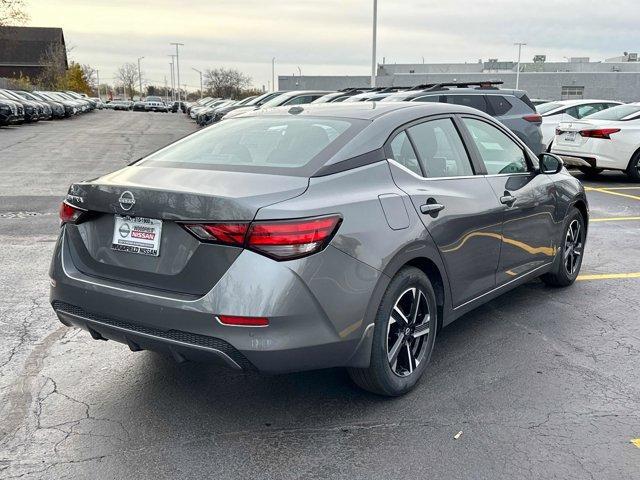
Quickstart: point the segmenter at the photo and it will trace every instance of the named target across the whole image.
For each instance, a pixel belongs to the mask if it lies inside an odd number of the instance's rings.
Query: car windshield
[[[563,104],[556,102],[548,102],[550,103],[546,103],[536,106],[536,109],[539,114],[542,115],[563,106]]]
[[[263,108],[267,108],[276,107],[281,105],[285,102],[297,96],[297,94],[295,94],[289,95],[285,94],[283,95],[279,95],[271,99],[263,104],[262,105]]]
[[[252,117],[231,119],[220,123],[194,134],[151,155],[138,164],[142,166],[165,166],[169,167],[224,170],[304,176],[314,172],[329,158],[328,151],[335,151],[346,143],[354,131],[363,128],[368,122],[350,119],[320,118],[307,118],[274,116],[272,117]]]
[[[151,102],[162,102],[162,100],[160,97],[156,96],[148,96],[146,99],[146,101]]]
[[[630,120],[639,113],[640,113],[640,105],[622,105],[614,107],[592,114],[584,118],[592,119],[614,121]],[[632,118],[626,118],[631,116]]]
[[[12,92],[4,90],[6,91],[1,92],[4,93],[6,97],[13,100],[17,100],[19,101],[24,100],[24,99]]]

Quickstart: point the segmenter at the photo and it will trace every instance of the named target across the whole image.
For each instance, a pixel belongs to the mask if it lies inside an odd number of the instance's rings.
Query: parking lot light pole
[[[514,43],[514,45],[518,46],[518,59],[517,63],[516,82],[515,88],[516,90],[520,87],[519,86],[520,68],[522,47],[527,45],[526,43],[518,42],[519,43]]]
[[[372,88],[376,86],[376,53],[377,31],[377,0],[373,0],[373,28],[372,51],[372,57],[371,80],[371,86]]]
[[[178,88],[177,97],[177,101],[179,102],[181,101],[180,82],[179,58],[179,46],[183,46],[184,44],[176,42],[171,42],[170,45],[175,45],[176,51],[176,59],[175,63],[176,77],[176,83]]]
[[[100,70],[96,69],[97,83],[97,91],[99,100],[101,100],[100,86],[100,82],[99,71]]]
[[[274,91],[276,90],[275,83],[275,62],[276,58],[274,57],[272,57],[272,81],[271,83],[272,87],[272,91]]]
[[[204,98],[203,97],[203,81],[202,72],[192,67],[192,70],[196,71],[199,74],[200,78],[200,99]]]
[[[138,63],[138,67],[139,87],[139,92],[140,101],[142,98],[142,87],[141,68],[140,61],[145,58],[143,55],[142,57],[138,57],[137,61]]]

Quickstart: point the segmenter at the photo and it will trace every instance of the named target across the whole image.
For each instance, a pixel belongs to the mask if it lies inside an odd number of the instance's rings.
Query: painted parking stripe
[[[579,275],[576,280],[580,281],[595,280],[620,279],[627,279],[640,278],[640,272],[634,272],[630,273],[626,273],[604,274],[591,274]]]
[[[640,438],[635,438],[637,439],[631,439],[631,443],[635,445],[636,447],[640,448]]]
[[[605,188],[601,188],[585,187],[586,192],[587,191],[594,191],[607,194],[625,197],[640,201],[640,196],[617,192],[618,191],[613,191]]]
[[[585,189],[594,189],[603,188],[607,190],[614,190],[612,191],[621,190],[640,190],[640,184],[639,186],[635,186],[615,187],[607,187],[589,186],[585,186]]]
[[[627,217],[619,217],[597,218],[591,218],[589,219],[589,223],[598,222],[602,222],[623,221],[635,221],[640,220],[640,216],[631,216]]]

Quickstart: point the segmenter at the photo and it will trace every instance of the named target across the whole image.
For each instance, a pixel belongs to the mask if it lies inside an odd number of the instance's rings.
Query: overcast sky
[[[236,67],[252,77],[254,86],[262,87],[271,79],[271,58],[276,57],[276,75],[293,75],[300,66],[303,75],[327,75],[336,74],[367,75],[370,71],[372,0],[108,0],[26,0],[32,26],[62,27],[72,60],[100,69],[101,80],[111,83],[116,68],[126,62],[134,62],[142,55],[143,75],[148,82],[161,85],[169,74],[169,54],[173,53],[172,41],[184,43],[180,57],[181,82],[194,89],[199,87],[198,75],[190,68]],[[462,0],[458,1],[426,0],[378,0],[378,62],[396,63],[443,62],[475,62],[480,59],[516,60],[515,41],[524,41],[523,60],[531,60],[535,54],[546,54],[549,61],[563,61],[564,57],[587,56],[595,60],[621,55],[623,51],[640,49],[639,0],[562,0]]]

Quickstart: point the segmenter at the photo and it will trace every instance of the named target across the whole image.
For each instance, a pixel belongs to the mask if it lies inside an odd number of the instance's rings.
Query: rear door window
[[[409,128],[409,134],[415,145],[427,178],[434,178],[464,176],[469,176],[474,174],[470,161],[458,132],[451,119],[441,119],[424,122]]]
[[[487,101],[493,111],[493,115],[499,116],[507,114],[511,110],[512,106],[508,99],[503,96],[499,95],[487,95],[486,98]]]
[[[448,103],[453,104],[466,106],[477,109],[486,113],[487,111],[487,104],[484,95],[479,94],[477,95],[472,95],[459,94],[455,95],[444,95],[444,103]]]
[[[421,102],[440,102],[441,97],[438,95],[427,95],[429,96],[424,96],[418,97],[412,100],[412,101]]]
[[[486,168],[488,174],[502,174],[523,173],[528,171],[528,167],[525,156],[524,150],[506,134],[494,126],[486,122],[480,120],[469,118],[463,118],[463,121],[467,127],[478,150],[481,158]]]
[[[405,131],[400,133],[391,141],[390,146],[393,158],[397,162],[418,175],[422,176],[423,174],[417,158],[417,156],[409,139]]]

